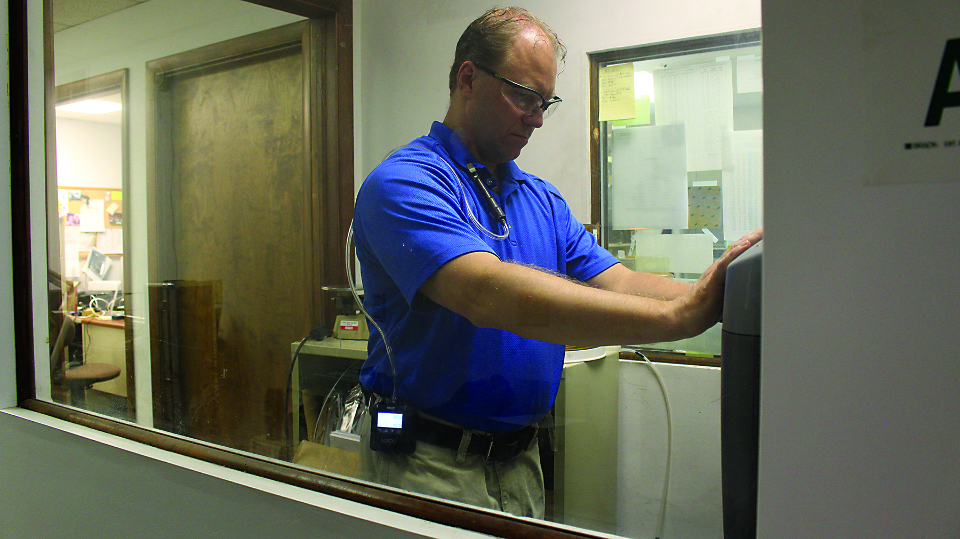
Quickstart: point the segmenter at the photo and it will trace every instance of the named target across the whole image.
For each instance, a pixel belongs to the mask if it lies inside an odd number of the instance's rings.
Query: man
[[[378,397],[412,404],[419,412],[416,452],[407,454],[369,449],[369,424],[365,426],[361,457],[364,477],[384,484],[526,516],[542,517],[544,491],[536,440],[537,424],[551,409],[559,383],[565,344],[586,346],[667,341],[696,335],[718,322],[726,265],[761,237],[759,232],[742,239],[691,285],[631,271],[595,243],[552,185],[519,169],[513,161],[560,99],[553,95],[558,66],[566,51],[550,28],[522,8],[490,10],[469,26],[458,43],[450,76],[451,104],[442,123],[434,123],[430,133],[391,155],[370,174],[358,193],[354,224],[365,293],[364,305],[387,339],[373,329],[361,378],[363,386]]]

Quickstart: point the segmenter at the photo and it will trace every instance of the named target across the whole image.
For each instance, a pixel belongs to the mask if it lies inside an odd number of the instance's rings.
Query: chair
[[[86,390],[96,383],[114,379],[120,375],[120,368],[113,365],[101,363],[85,363],[71,367],[69,363],[69,354],[65,351],[74,340],[76,329],[76,322],[71,316],[64,314],[62,324],[55,343],[51,352],[51,375],[53,383],[65,386],[69,390],[71,406],[85,408],[86,400]]]

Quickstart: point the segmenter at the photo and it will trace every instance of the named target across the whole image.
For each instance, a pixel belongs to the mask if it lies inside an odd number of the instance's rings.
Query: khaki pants
[[[545,505],[543,476],[540,462],[539,449],[536,438],[526,450],[507,462],[485,462],[482,456],[468,453],[458,462],[457,451],[417,441],[417,449],[413,454],[407,455],[372,451],[369,446],[370,416],[365,413],[361,423],[360,473],[362,479],[397,488],[526,517],[543,518]]]

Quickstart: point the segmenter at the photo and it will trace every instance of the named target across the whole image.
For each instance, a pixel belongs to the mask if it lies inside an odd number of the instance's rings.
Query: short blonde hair
[[[449,88],[452,96],[457,86],[457,76],[461,65],[468,60],[495,69],[501,68],[510,51],[511,44],[523,30],[531,25],[538,27],[553,45],[559,63],[565,59],[566,49],[555,32],[548,27],[545,23],[525,9],[517,7],[500,8],[496,7],[489,10],[472,22],[463,33],[457,43],[454,60],[449,75]]]

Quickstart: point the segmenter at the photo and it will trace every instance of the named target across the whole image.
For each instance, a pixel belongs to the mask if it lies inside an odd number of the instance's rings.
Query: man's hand
[[[724,288],[727,267],[740,255],[763,238],[763,229],[761,228],[744,236],[732,246],[705,271],[694,285],[683,295],[674,300],[678,322],[692,335],[698,335],[718,322],[722,313]]]

